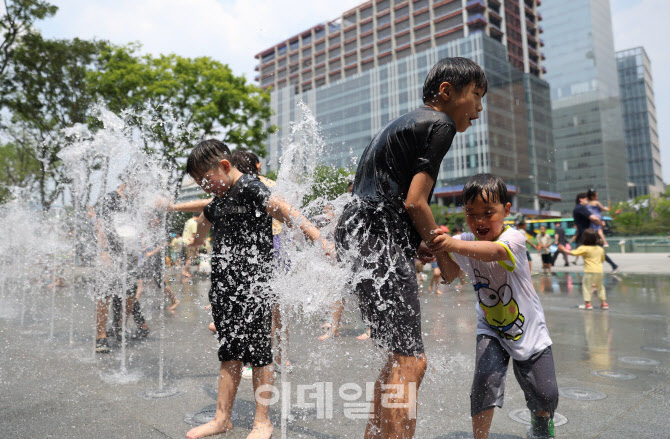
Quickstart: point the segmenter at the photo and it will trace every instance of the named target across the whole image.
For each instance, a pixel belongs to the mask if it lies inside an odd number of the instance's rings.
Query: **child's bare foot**
[[[273,425],[269,423],[262,424],[258,423],[258,424],[255,423],[250,434],[247,437],[247,439],[271,439],[273,432]]]
[[[180,303],[181,302],[177,299],[174,299],[173,304],[169,307],[166,309],[169,311],[171,311],[175,309]]]
[[[184,277],[191,278],[192,276],[190,272],[186,271],[182,271],[182,276]]]
[[[370,333],[369,330],[356,337],[357,340],[366,340],[370,337]]]
[[[186,437],[190,439],[194,439],[227,432],[233,429],[232,421],[228,420],[220,422],[214,420],[207,423],[199,426],[192,429],[187,432]]]
[[[208,329],[214,333],[218,332],[217,331],[214,323],[212,322],[208,325]]]
[[[318,338],[319,341],[323,341],[329,338],[334,337],[339,337],[339,331],[335,329],[336,330],[334,330],[329,327],[329,328],[324,334],[319,337]]]

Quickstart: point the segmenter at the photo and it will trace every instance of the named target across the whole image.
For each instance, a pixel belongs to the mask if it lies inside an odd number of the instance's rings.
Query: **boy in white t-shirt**
[[[451,258],[448,271],[441,274],[448,283],[457,278],[461,268],[468,273],[478,297],[476,308],[478,317],[475,373],[471,393],[471,414],[475,439],[488,438],[494,408],[503,406],[505,379],[510,356],[512,357],[515,375],[524,393],[531,416],[530,438],[554,438],[553,415],[558,403],[558,393],[550,338],[541,304],[532,284],[526,253],[525,236],[520,232],[504,225],[504,218],[509,215],[511,206],[505,184],[500,178],[491,174],[479,174],[472,177],[463,188],[463,197],[466,221],[471,231],[452,238],[436,230],[435,237],[429,245],[434,254],[448,253]]]

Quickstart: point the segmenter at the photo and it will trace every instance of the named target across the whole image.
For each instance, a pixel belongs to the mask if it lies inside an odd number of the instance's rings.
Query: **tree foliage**
[[[34,34],[32,26],[35,21],[46,18],[55,14],[58,8],[45,1],[39,0],[4,0],[5,13],[0,19],[0,32],[2,35],[0,42],[0,77],[1,79],[9,66],[13,55],[13,51],[23,36]]]
[[[430,207],[436,222],[439,225],[446,225],[453,233],[454,227],[460,227],[465,228],[466,226],[464,212],[453,213],[454,209],[454,205],[444,206],[437,204],[431,204]]]
[[[27,150],[12,143],[8,143],[0,147],[0,182],[4,182],[4,186],[0,186],[0,202],[3,202],[9,195],[9,188],[6,186],[25,187],[29,187],[34,183],[34,179],[38,174],[40,166],[39,162],[35,157],[32,150]]]
[[[312,192],[303,199],[303,205],[307,205],[313,201],[319,199],[330,201],[345,193],[350,182],[353,181],[354,173],[352,170],[342,167],[336,167],[324,165],[320,165],[315,168],[314,175],[314,180],[312,188]]]
[[[641,196],[636,198],[632,201],[620,203],[614,210],[613,218],[617,234],[626,235],[657,235],[670,233],[670,185],[666,190],[664,194],[659,197],[653,197],[649,195]]]
[[[26,154],[31,154],[39,163],[39,169],[33,181],[43,208],[47,211],[63,190],[62,183],[68,181],[57,155],[67,142],[60,130],[75,124],[90,122],[91,109],[96,99],[96,91],[88,79],[88,73],[95,66],[99,65],[99,54],[110,45],[104,41],[66,40],[47,40],[37,33],[25,36],[13,52],[11,66],[7,81],[3,84],[0,102],[11,114],[10,123],[4,130],[14,147]]]
[[[31,157],[39,163],[39,169],[25,168],[35,175],[23,181],[33,185],[42,207],[47,211],[61,193],[68,179],[57,154],[68,144],[62,129],[81,122],[94,130],[100,123],[94,116],[94,107],[100,102],[117,115],[122,116],[133,130],[140,131],[146,152],[155,155],[165,168],[173,171],[171,182],[177,191],[186,157],[194,143],[205,137],[216,137],[236,147],[248,148],[262,157],[265,153],[264,140],[275,128],[266,124],[271,114],[268,95],[243,77],[234,75],[228,66],[206,57],[192,59],[171,55],[138,55],[139,45],[114,46],[105,41],[67,40],[45,40],[39,33],[27,32],[17,45],[13,42],[6,77],[0,84],[0,108],[8,109],[9,123],[2,127],[14,151],[22,157]],[[22,14],[43,17],[55,11],[42,1],[13,2],[29,9]],[[0,174],[0,185],[10,185],[15,178]]]
[[[137,45],[115,47],[101,55],[104,68],[91,72],[90,79],[110,110],[118,112],[131,107],[134,111],[130,121],[145,133],[146,147],[149,152],[159,154],[168,168],[180,171],[183,167],[183,160],[197,140],[207,137],[216,137],[232,146],[247,149],[262,157],[266,154],[264,142],[268,134],[274,131],[275,127],[266,128],[266,122],[270,116],[269,95],[250,83],[243,77],[234,75],[228,66],[207,57],[190,59],[171,54],[154,57],[150,55],[136,56]],[[177,178],[181,178],[181,173],[176,173]]]

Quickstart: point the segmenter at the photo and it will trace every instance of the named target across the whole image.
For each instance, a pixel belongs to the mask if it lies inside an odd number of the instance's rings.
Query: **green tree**
[[[632,201],[621,203],[615,207],[613,215],[612,214],[617,234],[628,235],[651,235],[666,234],[670,233],[670,187],[668,187],[665,193],[658,197],[653,197],[648,195],[637,197]]]
[[[465,227],[465,215],[461,212],[453,213],[454,209],[454,205],[447,206],[443,206],[438,204],[431,204],[430,207],[436,222],[439,225],[446,225],[452,232],[455,227]]]
[[[63,183],[68,181],[56,154],[68,143],[60,131],[75,124],[91,122],[90,111],[96,99],[95,91],[88,80],[89,71],[99,64],[99,54],[110,45],[105,41],[65,40],[47,40],[38,34],[28,34],[22,38],[22,43],[13,50],[11,69],[2,87],[0,102],[11,114],[10,124],[4,130],[13,145],[21,151],[33,150],[35,159],[39,161],[39,168],[34,183],[42,207],[47,211],[63,190]]]
[[[196,140],[207,137],[216,137],[233,146],[250,150],[262,157],[266,154],[264,142],[268,134],[275,131],[276,127],[265,125],[271,114],[268,94],[249,82],[243,77],[234,75],[228,66],[208,57],[184,58],[173,54],[154,57],[150,55],[135,56],[139,45],[129,45],[122,47],[115,47],[104,53],[102,58],[103,68],[91,73],[90,80],[111,111],[118,113],[131,107],[134,111],[130,121],[145,133],[147,151],[161,155],[165,167],[174,171],[175,183],[180,182],[185,158]]]
[[[347,168],[324,165],[320,165],[315,168],[314,175],[314,180],[311,194],[307,195],[303,200],[303,205],[306,205],[317,199],[332,200],[345,193],[349,184],[353,179],[354,175],[353,171]]]
[[[35,177],[38,173],[40,165],[39,161],[35,158],[33,150],[19,147],[12,143],[8,143],[0,147],[0,203],[6,201],[9,195],[9,190],[8,186],[25,187],[31,186]]]
[[[58,8],[45,1],[39,0],[4,0],[5,12],[0,18],[0,32],[2,35],[0,42],[0,80],[10,65],[15,47],[19,44],[22,37],[33,34],[33,22],[55,15]]]

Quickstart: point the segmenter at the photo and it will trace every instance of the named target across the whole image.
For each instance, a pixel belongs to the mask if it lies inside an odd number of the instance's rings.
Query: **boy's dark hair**
[[[463,188],[462,196],[464,204],[474,201],[478,195],[485,202],[498,202],[504,205],[508,203],[509,199],[506,185],[500,177],[489,173],[481,173],[470,178]]]
[[[207,172],[217,167],[220,161],[225,159],[232,163],[231,153],[229,147],[224,143],[215,139],[210,139],[199,142],[193,149],[189,155],[186,166],[186,172],[192,177],[201,177]]]
[[[236,149],[232,155],[232,164],[241,172],[247,174],[258,175],[259,171],[257,165],[261,163],[257,155],[249,151],[241,150]]]
[[[575,200],[575,204],[580,204],[580,199],[587,198],[588,198],[586,193],[578,193]]]
[[[592,188],[591,188],[587,191],[586,195],[589,200],[591,200],[595,199],[597,193],[596,189]]]
[[[474,83],[476,87],[484,90],[484,96],[488,88],[488,84],[486,76],[482,68],[472,60],[460,57],[453,57],[440,59],[430,70],[425,80],[423,88],[423,102],[426,103],[436,96],[439,91],[440,85],[444,82],[448,82],[458,91],[462,90],[465,86]]]
[[[582,241],[582,245],[593,246],[598,245],[598,236],[596,231],[590,228],[584,230],[581,237]]]

